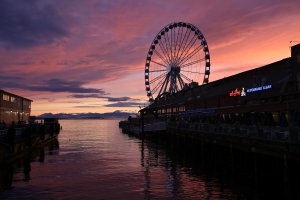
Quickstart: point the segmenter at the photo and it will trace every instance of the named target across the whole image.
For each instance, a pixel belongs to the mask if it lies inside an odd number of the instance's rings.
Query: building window
[[[15,102],[16,100],[16,98],[15,97],[11,97],[10,100],[11,102]]]
[[[9,101],[10,100],[10,96],[5,94],[3,94],[3,100],[5,101]]]
[[[18,107],[21,107],[22,106],[22,102],[21,99],[17,98],[16,100]]]
[[[179,108],[179,112],[184,112],[185,110],[185,106],[180,106]]]
[[[23,100],[23,106],[27,107],[29,104],[29,102],[25,100]]]

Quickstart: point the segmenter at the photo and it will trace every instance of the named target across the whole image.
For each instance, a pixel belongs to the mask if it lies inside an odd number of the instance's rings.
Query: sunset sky
[[[230,75],[267,64],[290,56],[290,46],[296,44],[289,41],[300,41],[300,0],[294,0],[205,0],[175,0],[171,1],[163,0],[130,0],[126,1],[114,0],[0,0],[0,89],[15,93],[33,100],[32,109],[32,116],[48,112],[57,113],[103,112],[122,111],[138,111],[140,105],[144,105],[147,101],[144,82],[144,70],[146,55],[152,41],[158,32],[166,25],[172,22],[181,21],[192,23],[199,28],[207,40],[211,58],[211,71],[210,82]]]

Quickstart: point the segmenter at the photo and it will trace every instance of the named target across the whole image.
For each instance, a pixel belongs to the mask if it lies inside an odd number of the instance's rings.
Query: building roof
[[[5,93],[9,95],[11,95],[15,97],[21,98],[29,101],[32,102],[33,100],[20,96],[9,92],[1,89],[0,90],[1,93]]]

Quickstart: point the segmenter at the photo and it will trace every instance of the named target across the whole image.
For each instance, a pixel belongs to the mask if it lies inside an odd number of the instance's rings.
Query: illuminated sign
[[[272,87],[272,85],[267,85],[263,86],[252,88],[247,89],[247,93],[255,92],[265,90],[271,89]]]
[[[242,88],[241,95],[242,96],[246,96],[245,88]]]
[[[245,90],[244,86],[241,90],[237,88],[229,93],[229,96],[246,96],[247,93],[250,93],[264,90],[268,90],[272,88],[272,85],[267,85],[258,87],[250,88],[245,91]]]
[[[234,91],[230,92],[230,94],[228,95],[233,96],[240,96],[241,95],[241,91],[236,88]]]

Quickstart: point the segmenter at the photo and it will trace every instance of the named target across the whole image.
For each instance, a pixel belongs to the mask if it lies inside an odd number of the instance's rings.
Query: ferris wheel
[[[164,27],[156,36],[151,44],[147,55],[145,67],[145,83],[147,95],[149,97],[149,101],[153,101],[155,98],[168,93],[171,94],[175,93],[181,90],[190,83],[195,82],[200,82],[202,77],[203,79],[202,84],[208,83],[210,72],[210,56],[207,43],[203,35],[199,29],[190,23],[180,22],[174,22]]]

